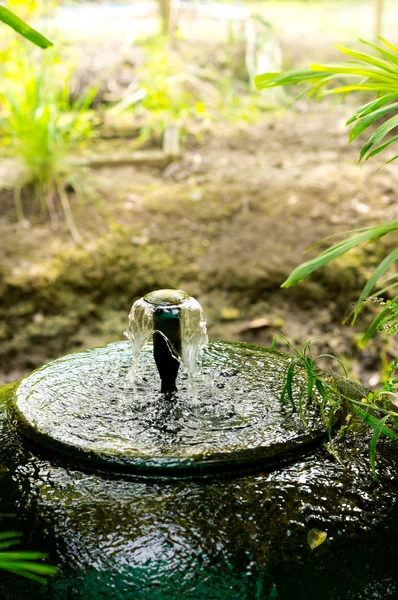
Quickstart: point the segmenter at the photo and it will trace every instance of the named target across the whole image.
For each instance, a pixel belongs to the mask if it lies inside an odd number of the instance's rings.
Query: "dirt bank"
[[[210,336],[267,344],[280,332],[295,343],[318,336],[315,347],[347,356],[347,362],[365,383],[378,367],[375,348],[359,355],[355,349],[355,332],[340,324],[349,305],[355,299],[371,266],[378,261],[372,246],[344,258],[292,290],[280,290],[280,285],[292,269],[304,259],[303,250],[327,235],[392,218],[398,218],[398,175],[391,164],[377,171],[378,163],[357,167],[358,145],[347,146],[347,132],[342,128],[348,109],[318,106],[310,111],[264,116],[257,124],[216,125],[200,140],[188,134],[183,158],[163,170],[131,167],[103,168],[86,175],[104,198],[99,205],[73,203],[73,211],[86,242],[86,249],[75,246],[67,230],[52,230],[43,217],[32,214],[28,230],[15,221],[11,192],[2,191],[0,270],[1,284],[0,334],[1,380],[8,381],[63,353],[121,338],[131,303],[144,292],[161,287],[180,287],[197,297],[207,313]]]

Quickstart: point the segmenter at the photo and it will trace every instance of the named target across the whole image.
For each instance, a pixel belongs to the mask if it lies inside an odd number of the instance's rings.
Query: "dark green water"
[[[397,449],[389,440],[380,440],[378,457],[379,485],[374,482],[369,469],[367,432],[358,433],[337,445],[346,467],[342,467],[319,445],[311,449],[303,448],[292,461],[277,466],[265,464],[255,473],[196,478],[138,477],[132,473],[118,474],[90,469],[86,460],[69,457],[66,463],[59,450],[52,454],[48,447],[44,454],[20,441],[2,412],[0,461],[9,471],[2,471],[0,512],[18,512],[16,520],[2,519],[2,527],[23,529],[26,533],[25,546],[49,550],[53,561],[61,566],[60,576],[45,587],[6,575],[0,575],[1,599],[24,600],[36,595],[38,600],[167,600],[177,598],[192,600],[206,599],[356,600],[397,598],[397,577],[398,570]],[[308,531],[315,527],[328,533],[326,542],[311,553],[306,540]],[[271,359],[286,365],[287,358],[276,354]],[[271,357],[264,351],[264,364]],[[235,346],[237,353],[246,346]]]

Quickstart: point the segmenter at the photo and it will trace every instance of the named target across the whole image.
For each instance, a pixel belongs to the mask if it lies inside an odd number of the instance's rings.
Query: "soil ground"
[[[314,352],[331,352],[344,360],[350,373],[366,385],[377,385],[381,361],[394,350],[376,339],[362,352],[355,345],[370,316],[362,318],[355,329],[341,323],[348,308],[356,300],[368,274],[386,250],[380,244],[359,250],[326,267],[295,288],[284,290],[279,287],[293,269],[306,258],[303,251],[322,238],[342,231],[398,218],[398,173],[394,164],[383,166],[378,162],[357,166],[360,143],[348,145],[344,123],[352,111],[347,105],[300,103],[290,112],[263,113],[255,123],[217,121],[198,133],[188,127],[182,157],[163,169],[146,166],[107,167],[85,173],[84,178],[103,199],[81,203],[71,195],[72,208],[86,247],[76,246],[64,226],[55,229],[35,210],[24,224],[16,221],[12,192],[1,190],[0,306],[0,383],[10,381],[64,353],[121,339],[132,302],[150,290],[165,287],[183,288],[200,301],[207,317],[210,337],[270,345],[275,335],[283,335],[295,345],[313,339]],[[128,140],[99,140],[94,143],[97,153],[130,149]],[[12,180],[15,163],[3,160],[0,176],[3,183]],[[277,347],[285,350],[288,344],[280,337]]]
[[[11,193],[3,192],[0,225],[2,244],[0,259],[3,271],[2,380],[10,380],[64,352],[121,339],[130,305],[139,295],[156,288],[169,286],[185,289],[201,302],[207,316],[210,337],[242,340],[269,345],[276,334],[284,334],[293,344],[315,338],[315,349],[332,352],[353,362],[353,372],[366,382],[379,367],[372,351],[357,354],[355,347],[356,331],[340,325],[346,311],[357,297],[366,276],[377,258],[372,250],[362,250],[331,265],[293,289],[281,290],[280,286],[291,270],[305,258],[304,250],[327,235],[398,217],[398,177],[392,165],[376,170],[376,165],[356,166],[358,146],[347,146],[346,131],[340,126],[346,116],[344,108],[318,108],[315,112],[289,113],[279,117],[268,116],[254,125],[229,126],[221,124],[208,134],[204,144],[188,139],[182,159],[169,165],[166,170],[126,167],[100,169],[88,175],[104,199],[99,208],[91,203],[72,206],[89,251],[75,246],[67,230],[52,230],[42,217],[32,216],[29,230],[16,223]]]

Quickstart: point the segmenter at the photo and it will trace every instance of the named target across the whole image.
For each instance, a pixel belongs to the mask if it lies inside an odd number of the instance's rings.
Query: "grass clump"
[[[355,425],[354,415],[373,431],[369,445],[369,459],[373,476],[377,481],[376,464],[376,447],[381,435],[398,442],[398,412],[391,407],[388,396],[398,392],[398,379],[394,377],[394,371],[398,364],[398,358],[390,365],[384,385],[380,390],[369,392],[357,383],[347,378],[347,373],[341,361],[333,355],[323,354],[314,357],[312,351],[310,342],[306,342],[302,348],[294,346],[284,338],[294,353],[286,373],[286,381],[280,399],[282,406],[288,400],[294,410],[299,412],[302,421],[306,426],[305,413],[304,407],[309,404],[317,404],[328,435],[328,440],[325,445],[326,449],[342,464],[334,445],[332,435],[337,413],[341,412],[345,416],[345,420],[337,433],[340,438],[347,434]],[[327,358],[337,361],[343,369],[344,377],[326,373],[317,367],[317,361],[323,358]],[[298,369],[304,370],[305,380],[300,389],[298,403],[293,396],[293,385]]]
[[[23,168],[20,179],[14,186],[16,211],[18,219],[23,220],[25,215],[22,199],[24,190],[28,189],[34,207],[47,212],[53,224],[60,224],[59,212],[63,216],[75,241],[81,242],[81,237],[72,214],[67,189],[73,189],[76,194],[83,193],[81,180],[77,172],[68,161],[68,157],[82,141],[87,140],[94,135],[94,124],[93,113],[88,110],[96,92],[96,88],[92,88],[83,96],[73,103],[70,99],[70,86],[73,70],[61,61],[57,51],[49,50],[44,54],[39,54],[22,44],[12,54],[12,60],[4,66],[2,74],[3,86],[0,100],[2,108],[0,126],[4,144],[9,147],[10,153],[20,160]]]

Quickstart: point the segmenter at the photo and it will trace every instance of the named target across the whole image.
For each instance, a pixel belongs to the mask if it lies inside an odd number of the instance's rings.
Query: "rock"
[[[345,439],[336,438],[333,443],[342,465],[317,442],[314,446],[295,447],[287,462],[265,465],[261,460],[250,465],[237,464],[237,471],[224,478],[221,462],[213,475],[183,476],[176,471],[173,477],[144,476],[106,467],[107,452],[102,453],[101,464],[71,454],[63,442],[51,449],[38,437],[34,442],[19,416],[0,412],[0,462],[3,466],[0,512],[15,512],[15,504],[20,515],[16,523],[7,518],[7,528],[25,531],[30,547],[51,553],[51,561],[60,567],[60,575],[42,587],[11,575],[2,579],[2,593],[7,600],[29,600],[34,592],[37,600],[96,600],[100,598],[150,600],[229,598],[233,600],[278,598],[300,600],[360,600],[383,581],[383,600],[397,597],[395,540],[398,534],[398,516],[396,490],[398,471],[397,448],[388,438],[378,445],[377,466],[380,482],[376,486],[369,464],[369,433],[349,431]],[[257,417],[267,420],[267,407],[254,416],[246,407],[259,408],[260,389],[280,390],[285,381],[281,375],[292,358],[244,344],[243,369],[249,367],[262,375],[252,381],[252,392],[239,384],[242,363],[233,358],[234,344],[223,345],[231,350],[219,380],[240,400],[230,414],[220,415],[212,427],[202,430],[208,441],[216,434],[221,442],[233,439],[228,452],[239,451],[241,437],[249,445]],[[105,399],[111,365],[120,375],[128,371],[125,364],[106,359],[106,351],[98,373],[84,367],[84,353],[58,360],[62,380],[62,360],[71,360],[83,370],[61,399],[66,409],[80,385],[93,392],[99,407],[102,394]],[[49,364],[18,385],[13,384],[0,388],[0,401],[22,398],[32,383],[32,408],[42,392]],[[290,436],[293,428],[307,432],[298,415],[285,405],[272,433],[276,444]],[[105,448],[110,442],[116,450],[129,442],[114,429],[110,441],[99,436],[109,424],[109,408],[97,413],[98,424],[90,433]],[[69,433],[82,441],[89,429],[90,403],[74,415],[76,425]],[[169,417],[167,428],[156,428],[157,411],[152,412],[143,435],[178,437]],[[126,428],[134,415],[128,403],[120,407]],[[62,415],[48,423],[54,435],[62,430]],[[218,405],[209,403],[206,410],[210,416]],[[192,419],[198,407],[185,407]],[[75,372],[66,368],[65,372],[72,382]],[[176,404],[167,407],[162,399],[163,410],[175,410]],[[195,454],[195,445],[186,444],[187,451]],[[27,402],[25,407],[27,418],[33,417]],[[264,365],[272,363],[273,378]],[[198,428],[204,415],[197,413]],[[353,383],[348,382],[344,390],[352,390]],[[299,385],[294,391],[297,400],[300,396]],[[59,398],[59,390],[53,389],[54,399]],[[170,443],[164,455],[174,451]],[[73,417],[73,404],[69,405],[69,415]],[[206,442],[200,451],[206,453]]]

